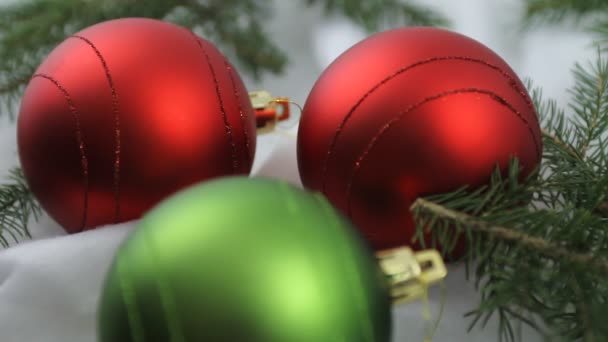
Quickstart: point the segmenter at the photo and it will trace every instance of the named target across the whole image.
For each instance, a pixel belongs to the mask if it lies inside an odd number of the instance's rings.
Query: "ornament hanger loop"
[[[289,98],[285,97],[278,97],[273,100],[273,102],[284,104],[292,104],[296,106],[300,111],[300,114],[303,110],[303,108],[297,103],[289,100]]]
[[[266,90],[249,92],[249,97],[255,112],[257,129],[258,134],[270,133],[270,132],[287,130],[293,127],[299,120],[299,118],[303,109],[300,105],[292,101],[287,97],[276,97]],[[294,104],[300,111],[295,117],[292,114],[290,105]],[[279,122],[284,122],[289,120],[290,124],[283,128],[277,127]]]

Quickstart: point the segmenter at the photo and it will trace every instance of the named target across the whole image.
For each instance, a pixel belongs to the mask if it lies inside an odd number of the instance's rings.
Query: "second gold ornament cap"
[[[387,277],[390,288],[391,296],[394,304],[407,303],[422,298],[427,292],[430,286],[444,279],[447,275],[447,270],[439,252],[436,250],[431,249],[415,252],[410,247],[402,247],[382,251],[375,253],[381,268]]]

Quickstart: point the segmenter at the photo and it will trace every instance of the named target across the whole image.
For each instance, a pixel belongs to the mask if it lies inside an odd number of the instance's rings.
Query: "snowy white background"
[[[0,252],[0,328],[3,342],[95,342],[95,309],[103,277],[116,248],[131,229],[133,222],[66,237],[56,224],[44,216],[32,229],[35,240]],[[569,71],[575,61],[586,61],[595,57],[588,35],[574,29],[551,27],[522,32],[519,25],[522,7],[519,0],[431,0],[423,2],[443,13],[452,21],[452,29],[481,41],[502,56],[522,78],[528,77],[544,89],[545,95],[556,98],[561,105],[567,102],[566,88],[572,84],[572,77]],[[341,18],[325,18],[319,9],[303,10],[302,2],[276,1],[276,13],[267,27],[271,35],[290,55],[290,64],[285,75],[278,77],[268,77],[257,83],[244,76],[248,89],[269,89],[273,94],[290,96],[294,101],[303,104],[309,91],[324,68],[343,51],[366,36],[362,30]],[[469,322],[462,314],[475,307],[477,296],[472,286],[465,281],[462,267],[452,266],[447,280],[448,292],[444,315],[434,340],[438,342],[455,342],[462,341],[479,342],[496,341],[497,321],[491,320],[485,330],[475,329],[470,333],[465,332]],[[272,134],[260,137],[253,174],[277,177],[299,185],[295,153],[295,141],[288,137]],[[417,303],[394,308],[394,341],[423,341],[424,327],[421,304]],[[0,115],[0,178],[17,163],[14,123],[9,122],[4,115]],[[438,290],[433,289],[431,299],[432,312],[436,315],[440,298]],[[524,341],[541,341],[533,332],[525,331]],[[9,0],[0,0],[1,5]]]

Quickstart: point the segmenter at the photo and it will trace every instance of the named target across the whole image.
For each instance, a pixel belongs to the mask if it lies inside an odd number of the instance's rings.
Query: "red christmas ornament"
[[[191,184],[210,178],[231,174],[248,174],[251,168],[256,144],[255,117],[244,84],[232,66],[215,46],[182,27],[162,21],[140,18],[127,18],[104,22],[87,28],[68,38],[52,51],[33,76],[23,96],[18,123],[18,145],[21,164],[29,186],[49,215],[71,233],[103,225],[135,219],[165,197]]]
[[[300,123],[298,137],[298,162],[302,183],[308,188],[323,192],[331,202],[357,225],[375,249],[383,249],[411,243],[415,227],[408,209],[415,199],[423,195],[452,191],[464,185],[475,187],[486,184],[498,163],[503,170],[508,169],[509,156],[518,157],[526,175],[540,162],[542,148],[539,124],[531,101],[523,85],[511,68],[497,55],[479,42],[459,34],[437,28],[413,27],[390,30],[374,35],[357,44],[344,53],[327,68],[315,84],[305,104]]]

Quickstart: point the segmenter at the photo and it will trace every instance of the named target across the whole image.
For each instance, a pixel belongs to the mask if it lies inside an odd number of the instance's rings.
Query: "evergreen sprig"
[[[26,183],[22,171],[16,168],[10,171],[9,180],[7,184],[0,185],[0,246],[7,247],[13,243],[18,243],[22,238],[31,237],[28,228],[29,219],[33,216],[36,220],[41,213],[41,209],[35,200]]]
[[[436,243],[450,247],[454,246],[460,233],[467,237],[468,251],[465,258],[468,276],[473,276],[481,295],[481,304],[469,314],[472,320],[471,328],[478,324],[484,325],[493,314],[499,317],[499,335],[501,341],[518,341],[521,324],[526,324],[538,330],[551,341],[608,341],[608,330],[603,319],[608,313],[608,197],[608,147],[606,143],[608,128],[608,61],[599,54],[596,63],[583,67],[577,64],[574,69],[575,83],[571,90],[570,118],[552,101],[543,101],[539,90],[533,90],[532,95],[543,126],[544,153],[541,167],[522,180],[517,159],[511,161],[506,177],[497,169],[488,186],[473,190],[463,188],[451,193],[432,196],[417,200],[412,207],[420,238],[425,230],[430,229]]]
[[[4,109],[14,117],[14,108],[35,69],[50,51],[68,36],[88,26],[111,19],[127,17],[146,17],[166,20],[193,29],[220,46],[222,50],[244,72],[258,79],[266,72],[280,74],[287,64],[287,54],[268,37],[264,27],[272,15],[272,2],[265,0],[148,0],[144,1],[130,0],[24,0],[0,7],[0,106],[0,114]],[[394,0],[352,0],[346,1],[324,0],[305,0],[306,5],[323,4],[328,15],[342,13],[371,31],[381,28],[383,23],[430,25],[446,25],[448,20],[430,10],[405,2]]]
[[[406,25],[425,25],[446,26],[450,24],[446,18],[429,8],[415,4],[398,0],[378,0],[372,1],[350,0],[306,0],[308,5],[323,4],[325,12],[330,15],[338,13],[342,14],[358,23],[362,24],[368,31],[376,31],[385,26]]]
[[[608,49],[608,0],[524,0],[526,6],[525,10],[524,21],[526,25],[545,23],[554,24],[560,23],[566,20],[571,20],[574,24],[578,25],[582,24],[583,28],[587,31],[594,34],[596,43],[604,50]]]
[[[608,10],[608,1],[604,0],[586,0],[582,1],[578,0],[525,0],[526,8],[526,19],[538,19],[550,22],[557,22],[569,17],[579,19],[584,16],[597,13],[599,11],[604,11]]]

